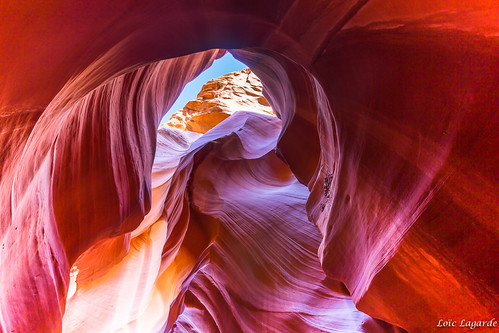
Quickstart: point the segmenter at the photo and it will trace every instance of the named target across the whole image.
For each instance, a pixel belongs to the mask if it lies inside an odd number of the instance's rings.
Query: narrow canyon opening
[[[182,130],[200,133],[205,133],[234,113],[240,111],[260,113],[275,116],[269,103],[263,95],[263,87],[259,78],[252,72],[250,68],[246,67],[239,70],[227,72],[204,83],[196,93],[193,88],[189,88],[191,92],[184,94],[188,87],[183,90],[175,103],[161,120],[162,124]],[[231,53],[227,53],[220,59],[215,60],[214,64],[204,71],[200,76],[210,77],[214,74],[203,75],[209,72],[217,73],[221,71],[211,71],[218,61],[226,63],[229,61],[223,59],[228,57]],[[189,99],[181,109],[177,111],[174,109],[179,100],[185,100]],[[241,62],[237,62],[236,64],[230,63],[225,68],[243,67]],[[197,83],[199,77],[187,84]]]
[[[310,191],[304,182],[297,179],[278,147],[279,140],[283,141],[283,122],[277,116],[264,95],[279,99],[279,94],[290,94],[285,90],[269,95],[259,78],[247,67],[205,82],[198,94],[181,109],[173,113],[168,121],[159,126],[151,178],[151,207],[138,226],[126,233],[101,239],[79,256],[70,270],[71,276],[62,325],[62,331],[75,332],[101,331],[116,332],[124,329],[136,331],[244,331],[252,332],[271,330],[273,324],[281,330],[314,330],[316,326],[333,328],[339,325],[354,330],[363,327],[391,327],[364,314],[357,309],[343,283],[329,278],[322,269],[319,254],[322,235],[318,226],[309,220],[307,209]],[[113,79],[89,93],[95,94],[109,86],[121,85],[125,88],[138,77],[153,84],[162,77],[179,74],[169,72],[179,59],[167,59]],[[183,57],[196,59],[223,55],[226,50],[212,50]],[[148,94],[148,87],[137,90],[140,95],[132,97],[148,103],[162,97]],[[331,198],[333,177],[330,171],[324,182],[329,184],[326,197]],[[288,102],[286,112],[288,118],[300,101]],[[98,308],[113,308],[112,312],[90,313],[98,301]],[[300,139],[305,144],[294,148],[309,150],[309,136]],[[313,311],[321,311],[321,324],[315,321]],[[300,317],[281,317],[283,313],[290,313],[300,312]],[[267,79],[280,71],[278,67],[266,73]],[[344,321],[344,312],[352,313],[354,320]],[[254,320],[241,320],[237,318],[244,313]],[[315,87],[316,99],[323,96],[319,87]],[[218,323],[220,307],[224,313],[222,323]],[[123,91],[122,96],[133,95],[134,91]]]
[[[499,69],[497,1],[312,1],[95,1],[89,2],[1,2],[0,11],[0,197],[0,331],[11,332],[398,332],[433,332],[442,319],[470,318],[480,323],[498,317],[497,246],[498,86]],[[161,119],[187,85],[227,52],[250,68],[206,85],[204,92],[179,107],[165,126]],[[250,88],[228,82],[249,82]]]
[[[71,269],[71,276],[62,326],[63,331],[82,332],[95,330],[94,322],[100,322],[99,331],[118,331],[128,326],[140,331],[154,331],[163,326],[168,330],[219,330],[214,322],[215,310],[209,298],[227,294],[225,309],[236,318],[241,313],[250,312],[252,317],[261,317],[258,321],[242,322],[230,319],[224,324],[235,330],[258,331],[265,328],[266,322],[274,320],[265,313],[287,313],[297,306],[309,307],[308,302],[320,303],[330,325],[341,320],[341,311],[354,311],[360,318],[349,327],[361,326],[368,317],[357,310],[340,282],[329,281],[320,266],[318,252],[321,236],[316,226],[308,220],[306,207],[309,191],[305,185],[299,182],[278,153],[277,144],[282,129],[281,122],[265,97],[262,82],[248,67],[205,82],[200,92],[181,109],[173,113],[168,121],[159,126],[151,180],[151,209],[137,228],[126,234],[101,240],[80,255]],[[279,325],[286,328],[307,327],[312,315],[304,313],[304,318]],[[88,314],[98,298],[101,307],[114,307],[113,315],[105,314]],[[316,286],[310,292],[296,292],[305,277]],[[102,86],[124,82],[128,73]],[[231,301],[253,295],[247,304]],[[280,290],[279,295],[266,295],[268,288]],[[199,310],[203,312],[198,323],[192,322],[192,316],[198,317]],[[332,299],[341,298],[340,302],[325,301],[325,295]],[[207,53],[221,54],[226,51],[214,50]],[[166,65],[172,59],[150,67]],[[217,281],[216,289],[209,281]],[[140,67],[137,72],[148,71]],[[159,71],[154,75],[165,75]]]
[[[186,84],[173,104],[168,110],[163,117],[160,124],[166,123],[174,113],[182,109],[190,101],[196,99],[197,95],[201,90],[203,85],[212,80],[229,73],[247,68],[248,66],[234,58],[230,52],[224,51],[226,52],[219,58],[214,60],[212,64],[198,75],[198,76]],[[221,52],[224,52],[222,49]]]

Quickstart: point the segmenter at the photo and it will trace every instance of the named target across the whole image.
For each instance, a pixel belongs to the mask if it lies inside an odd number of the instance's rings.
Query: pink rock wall
[[[20,2],[0,4],[0,232],[0,326],[5,332],[112,331],[234,331],[390,330],[392,324],[412,332],[434,331],[440,318],[487,320],[498,317],[497,241],[498,201],[497,193],[498,57],[498,5],[493,1],[337,1],[315,2],[298,0],[271,2],[103,2]],[[217,135],[198,137],[170,132],[163,140],[156,132],[159,120],[183,86],[222,53],[212,48],[227,48],[261,78],[265,95],[283,123],[276,142],[247,134],[254,142],[246,145],[232,134],[233,127],[256,134],[266,117],[235,118],[218,128]],[[82,270],[70,283],[70,269],[74,263]],[[72,282],[79,288],[67,297]],[[278,237],[264,241],[273,230]]]

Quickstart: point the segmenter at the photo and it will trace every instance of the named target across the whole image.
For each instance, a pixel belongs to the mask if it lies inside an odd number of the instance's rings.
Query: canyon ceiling
[[[343,1],[277,0],[231,1],[227,0],[97,1],[8,1],[0,3],[0,325],[1,332],[406,332],[434,332],[440,319],[490,320],[499,318],[498,245],[499,6],[496,0],[465,1],[449,0],[371,0]],[[263,93],[275,114],[235,112],[210,130],[184,131],[158,124],[185,85],[227,51],[246,64],[262,80]]]

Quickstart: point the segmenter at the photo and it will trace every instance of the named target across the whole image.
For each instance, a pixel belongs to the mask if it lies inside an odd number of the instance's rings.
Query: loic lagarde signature
[[[495,1],[394,0],[184,1],[56,1],[0,2],[0,310],[0,332],[277,332],[453,332],[474,329],[495,330],[499,316],[498,273],[499,175],[499,4]],[[159,122],[186,85],[228,51],[250,68],[208,82],[199,95],[163,125]]]

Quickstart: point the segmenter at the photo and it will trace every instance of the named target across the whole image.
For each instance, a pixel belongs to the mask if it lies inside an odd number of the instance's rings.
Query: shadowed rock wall
[[[286,329],[300,331],[328,329],[387,330],[390,325],[367,317],[377,318],[410,331],[432,332],[440,318],[488,320],[498,316],[497,241],[498,53],[498,7],[495,1],[322,1],[207,2],[53,2],[5,3],[0,6],[0,144],[0,326],[4,332],[44,332],[104,327],[109,330],[128,329],[203,331]],[[250,144],[229,135],[236,127],[253,134],[273,123],[264,116],[240,117],[218,126],[219,136],[195,141],[197,135],[169,132],[173,144],[156,135],[157,124],[183,86],[222,53],[215,51],[197,52],[215,48],[227,48],[262,80],[265,96],[282,122],[276,141],[256,140]],[[312,260],[315,250],[323,272],[303,258],[304,275],[286,273],[293,264],[284,252],[303,247],[288,231],[298,228],[310,237],[300,255]],[[272,214],[289,221],[278,209],[283,202],[305,208],[309,224],[300,212],[281,230],[268,221]],[[282,237],[266,243],[275,253],[269,257],[257,240],[263,238],[253,228],[274,229]],[[81,264],[81,288],[66,302],[70,279],[70,266]],[[96,311],[94,304],[78,315],[69,309],[81,297],[105,306]],[[337,313],[315,301],[316,297],[337,298],[345,298]],[[152,166],[158,145],[170,152],[163,169]],[[238,260],[260,264],[256,269],[239,270]],[[260,251],[227,251],[243,243]],[[254,192],[275,194],[262,205]],[[227,170],[217,178],[205,176],[209,169]],[[254,210],[260,212],[252,225],[243,217]],[[261,272],[245,288],[240,279]],[[109,296],[106,302],[96,296],[100,285]],[[269,297],[255,300],[250,290]],[[278,196],[286,188],[296,195]],[[300,296],[306,286],[311,299]],[[226,197],[229,189],[240,196]],[[292,315],[279,318],[280,310]],[[284,298],[283,308],[274,308]],[[238,281],[228,290],[230,280]]]

